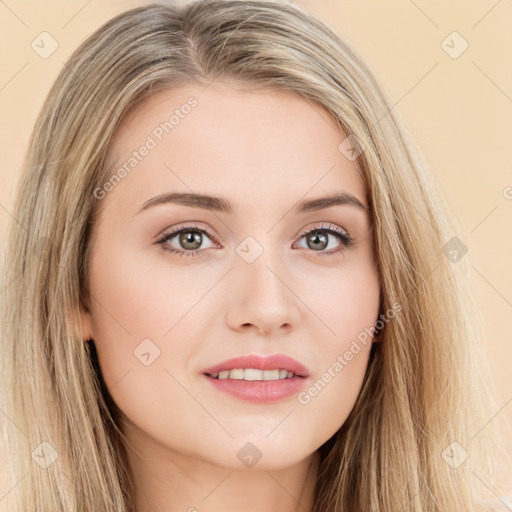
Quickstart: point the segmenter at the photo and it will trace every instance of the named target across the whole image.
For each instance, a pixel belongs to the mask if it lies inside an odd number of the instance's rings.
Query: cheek
[[[297,281],[302,284],[297,289],[298,293],[316,315],[319,332],[326,345],[325,350],[319,353],[324,354],[329,352],[328,348],[332,347],[341,350],[345,344],[367,329],[375,325],[379,312],[380,286],[377,268],[364,258],[356,260],[355,258],[335,268],[323,269],[311,271],[303,276]]]
[[[167,405],[158,401],[157,394],[169,396],[179,387],[176,382],[186,378],[190,362],[197,347],[197,341],[204,338],[204,324],[200,320],[211,314],[211,296],[207,293],[219,279],[211,272],[193,270],[193,266],[180,268],[170,265],[162,256],[158,262],[139,256],[134,252],[116,250],[108,254],[97,254],[90,267],[91,294],[94,298],[91,305],[94,322],[93,336],[103,378],[113,398],[123,410],[145,410],[153,405],[155,412]],[[177,380],[173,380],[171,373]]]
[[[319,445],[332,436],[345,423],[353,408],[360,393],[368,363],[368,359],[371,348],[371,341],[366,343],[346,344],[338,350],[331,352],[328,360],[314,380],[311,381],[309,386],[299,393],[297,398],[298,406],[298,415],[307,419],[312,425],[311,434],[314,439],[313,445]],[[321,418],[320,423],[317,418]]]
[[[317,360],[315,378],[305,390],[298,395],[298,402],[303,409],[301,413],[311,418],[323,417],[322,425],[318,432],[318,436],[334,434],[345,421],[350,413],[358,397],[364,378],[372,345],[373,328],[379,313],[380,286],[377,268],[362,260],[360,263],[340,268],[338,272],[332,272],[334,279],[318,280],[316,288],[308,286],[309,293],[306,295],[305,287],[302,292],[311,308],[319,317],[317,332],[322,333],[316,339],[315,355]]]
[[[144,365],[148,357],[144,353],[149,352],[151,361],[157,361],[161,351],[163,334],[171,328],[173,319],[161,313],[165,306],[169,312],[179,307],[179,298],[174,293],[168,293],[164,301],[160,291],[161,283],[150,271],[149,267],[145,268],[125,252],[116,250],[113,244],[111,253],[97,253],[91,261],[90,270],[91,308],[94,321],[93,337],[98,355],[103,377],[108,387],[115,385],[125,375]]]
[[[186,444],[187,437],[193,428],[193,409],[196,405],[180,383],[186,383],[188,367],[187,363],[194,349],[191,340],[200,338],[199,327],[186,315],[200,296],[208,290],[208,283],[204,283],[204,292],[199,292],[197,287],[182,277],[180,272],[172,272],[173,278],[162,279],[164,275],[170,276],[172,271],[141,264],[136,259],[120,256],[114,262],[98,257],[90,269],[92,302],[92,310],[94,321],[94,340],[102,376],[112,398],[127,419],[131,429],[135,425],[157,437],[164,432],[167,439],[172,439],[177,445]],[[177,409],[183,419],[176,421]]]
[[[311,429],[312,434],[319,442],[332,436],[345,422],[353,408],[359,395],[367,369],[372,343],[373,327],[378,316],[379,290],[377,286],[374,294],[354,290],[351,294],[352,288],[325,290],[325,294],[332,293],[330,301],[325,298],[324,321],[334,333],[327,329],[323,335],[316,338],[317,344],[316,350],[317,358],[314,377],[306,388],[296,396],[300,415],[305,418],[310,418],[311,423],[316,423],[317,427]],[[314,418],[322,418],[320,425]]]
[[[94,319],[96,336],[113,340],[122,340],[129,338],[134,345],[146,338],[161,339],[184,317],[201,295],[203,287],[207,291],[208,279],[200,279],[191,272],[187,272],[167,264],[163,256],[156,264],[151,258],[139,256],[134,252],[115,250],[115,246],[113,252],[103,256],[99,255],[92,261],[90,271],[93,300]],[[123,347],[125,342],[118,341]]]

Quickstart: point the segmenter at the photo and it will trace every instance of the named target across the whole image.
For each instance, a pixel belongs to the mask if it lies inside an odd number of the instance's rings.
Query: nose
[[[235,267],[231,273],[231,283],[232,295],[226,319],[231,328],[238,331],[253,330],[264,336],[288,332],[296,326],[300,320],[300,307],[301,301],[293,290],[293,282],[290,274],[275,253],[265,250],[254,262],[248,263],[241,258],[235,263]]]

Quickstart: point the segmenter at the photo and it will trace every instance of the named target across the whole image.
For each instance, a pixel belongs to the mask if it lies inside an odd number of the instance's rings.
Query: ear
[[[80,331],[81,335],[81,339],[86,341],[94,338],[93,329],[93,322],[92,315],[88,305],[80,304],[80,312],[81,326]]]
[[[68,312],[68,319],[74,336],[84,341],[84,342],[94,338],[93,328],[93,320],[88,301],[85,300],[81,303],[80,301],[78,315],[75,311],[71,312]]]

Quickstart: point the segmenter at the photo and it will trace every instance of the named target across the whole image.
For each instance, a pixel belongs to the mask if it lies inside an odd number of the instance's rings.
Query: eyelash
[[[319,251],[311,251],[318,252],[318,256],[333,256],[343,252],[348,247],[355,245],[355,241],[347,231],[335,225],[329,224],[312,228],[300,234],[299,240],[311,232],[320,231],[336,236],[341,242],[340,247],[331,252]],[[166,233],[155,242],[161,245],[164,250],[182,257],[195,257],[204,250],[199,249],[188,251],[176,249],[165,245],[166,242],[183,232],[196,231],[206,235],[214,241],[216,241],[214,237],[205,229],[194,225],[190,225]]]

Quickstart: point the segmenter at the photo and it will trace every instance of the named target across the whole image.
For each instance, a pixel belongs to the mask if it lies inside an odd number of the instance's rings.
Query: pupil
[[[319,239],[321,240],[319,244],[326,244],[328,243],[327,239],[327,235],[321,231],[314,231],[308,239],[308,243],[313,240],[313,249],[317,249],[319,247],[315,247],[315,244],[317,244]],[[324,248],[326,247],[322,247],[320,248]]]
[[[194,250],[201,246],[201,240],[202,234],[196,231],[188,231],[190,232],[185,232],[181,234],[180,239],[180,243],[186,248]],[[194,241],[197,245],[189,248],[188,244],[194,245]]]

